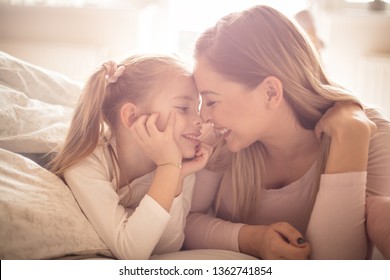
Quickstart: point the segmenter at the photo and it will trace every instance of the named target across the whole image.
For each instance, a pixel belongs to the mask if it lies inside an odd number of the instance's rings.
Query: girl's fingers
[[[209,157],[211,154],[213,149],[212,146],[205,143],[201,143],[198,148],[196,152],[196,156],[205,156]]]
[[[157,118],[159,117],[159,113],[154,113],[147,119],[146,123],[146,127],[148,132],[151,137],[157,136],[160,132],[157,127],[156,124]]]
[[[149,139],[149,134],[147,130],[146,129],[145,125],[148,118],[148,115],[142,115],[135,121],[132,127],[133,131],[133,134],[138,136],[141,140],[146,140],[148,137]]]
[[[176,116],[174,111],[171,111],[169,117],[165,131],[166,132],[170,135],[173,135],[173,132],[176,119]]]
[[[320,120],[315,127],[314,132],[315,132],[315,136],[319,139],[321,139],[321,138],[323,131],[321,120]]]

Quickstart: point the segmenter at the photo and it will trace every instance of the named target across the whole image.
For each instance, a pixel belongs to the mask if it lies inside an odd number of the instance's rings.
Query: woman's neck
[[[317,154],[320,146],[320,141],[316,136],[314,130],[308,130],[303,128],[299,123],[289,106],[285,106],[282,117],[280,115],[272,120],[272,125],[269,129],[269,132],[265,138],[260,140],[265,145],[267,159],[276,164],[280,163],[285,164],[291,162],[295,162],[299,159],[306,158],[310,158]]]
[[[290,132],[288,127],[281,136],[276,139],[272,141],[263,142],[265,146],[266,150],[266,155],[268,159],[275,163],[280,162],[286,163],[287,162],[293,162],[299,158],[304,157],[315,154],[318,152],[320,146],[320,142],[315,135],[314,131],[308,130],[301,128]]]
[[[306,130],[299,126],[287,126],[282,129],[282,135],[264,143],[266,151],[265,158],[265,169],[266,175],[264,179],[264,189],[278,189],[288,185],[296,181],[306,174],[308,170],[312,167],[318,156],[320,148],[320,142],[316,137],[314,131]]]

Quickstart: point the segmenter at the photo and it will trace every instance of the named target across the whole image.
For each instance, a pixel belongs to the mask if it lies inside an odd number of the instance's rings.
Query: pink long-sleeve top
[[[300,179],[280,189],[263,190],[261,198],[247,223],[265,225],[283,221],[289,223],[303,233],[310,243],[312,248],[311,259],[365,259],[367,252],[367,240],[365,228],[365,206],[366,196],[390,196],[390,122],[385,120],[378,114],[370,111],[368,115],[377,125],[378,129],[370,142],[367,172],[355,172],[336,174],[321,174],[318,194],[316,190],[316,169],[318,162],[314,163]],[[201,170],[197,175],[191,210],[185,230],[186,237],[184,245],[185,249],[208,248],[213,248],[239,251],[238,235],[243,224],[229,222],[233,209],[233,199],[231,189],[227,188],[223,194],[218,213],[214,215],[211,210],[217,193],[222,175],[206,170]]]

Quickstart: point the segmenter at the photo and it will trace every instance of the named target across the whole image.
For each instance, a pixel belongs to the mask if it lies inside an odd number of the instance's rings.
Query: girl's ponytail
[[[104,124],[102,114],[102,105],[105,98],[106,84],[105,76],[106,74],[106,68],[102,65],[88,80],[81,95],[73,116],[68,133],[62,147],[49,164],[49,169],[57,175],[62,176],[64,171],[71,166],[84,158],[94,151],[97,145],[100,137],[104,132]]]

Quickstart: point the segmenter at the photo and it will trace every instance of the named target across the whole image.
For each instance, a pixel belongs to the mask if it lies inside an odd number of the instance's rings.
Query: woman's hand
[[[320,138],[323,132],[331,138],[331,143],[327,162],[324,173],[329,174],[365,171],[367,167],[369,142],[371,138],[376,132],[376,125],[368,118],[363,110],[356,104],[352,102],[336,102],[335,105],[328,110],[316,125],[315,130],[316,135]]]
[[[168,163],[181,164],[182,160],[182,154],[174,138],[173,133],[175,122],[175,115],[173,111],[169,117],[166,129],[163,131],[159,130],[156,125],[156,121],[159,115],[157,112],[151,115],[142,115],[136,120],[130,129],[134,138],[140,146],[145,154],[157,165],[162,165]]]
[[[240,251],[243,253],[249,254],[262,259],[308,259],[311,250],[310,246],[303,238],[300,232],[289,224],[284,222],[280,222],[266,226],[260,225],[246,225],[241,228],[239,235],[239,241]]]

